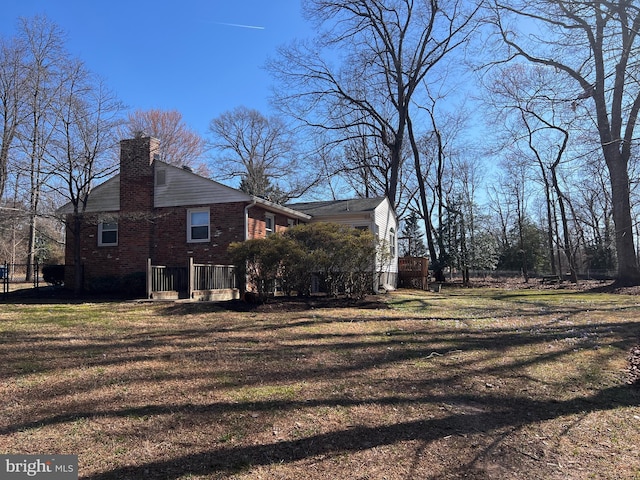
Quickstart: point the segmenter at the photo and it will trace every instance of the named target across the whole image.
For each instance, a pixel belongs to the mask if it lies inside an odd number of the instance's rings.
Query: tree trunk
[[[627,163],[615,147],[604,151],[610,176],[612,199],[612,210],[616,233],[615,237],[618,268],[618,282],[622,284],[636,285],[640,283],[640,272],[638,268],[633,236],[633,224],[631,214],[629,179],[628,174]]]
[[[423,213],[423,219],[425,227],[425,232],[427,239],[427,245],[429,252],[431,265],[437,265],[437,256],[434,243],[433,234],[433,227],[430,220],[430,211],[428,207],[426,196],[426,189],[420,161],[420,152],[414,135],[413,126],[410,117],[407,121],[407,130],[414,160],[414,166],[419,187],[421,208]]]
[[[34,278],[34,266],[36,262],[36,216],[32,211],[29,216],[29,227],[28,248],[26,262],[27,262],[25,272],[25,281],[28,282],[32,281]]]
[[[83,276],[81,252],[81,242],[82,220],[82,216],[78,213],[73,214],[73,225],[74,249],[73,253],[74,261],[74,295],[80,295],[83,290]]]

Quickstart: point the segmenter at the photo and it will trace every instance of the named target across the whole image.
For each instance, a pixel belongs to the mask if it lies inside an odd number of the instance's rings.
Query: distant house
[[[390,240],[393,258],[385,268],[384,283],[396,285],[397,259],[395,233],[397,229],[395,215],[386,199],[364,200],[351,200],[349,204],[337,202],[319,202],[315,212],[312,203],[282,206],[200,176],[186,169],[173,166],[158,160],[159,143],[156,138],[144,137],[121,141],[120,173],[93,189],[88,201],[80,239],[81,265],[74,265],[74,237],[68,228],[65,255],[65,285],[73,288],[74,268],[82,268],[84,287],[88,287],[105,278],[123,278],[137,274],[146,274],[150,284],[150,266],[227,265],[231,262],[227,250],[230,243],[250,239],[258,239],[300,223],[316,221],[334,221],[372,230],[386,240]],[[70,221],[73,209],[70,203],[59,209]],[[329,203],[334,203],[335,211],[328,215]]]

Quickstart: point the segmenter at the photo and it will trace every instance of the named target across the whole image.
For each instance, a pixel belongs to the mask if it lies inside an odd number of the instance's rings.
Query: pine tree
[[[418,224],[419,220],[415,212],[412,212],[404,221],[401,237],[400,236],[401,243],[400,250],[401,256],[423,257],[428,255],[428,252],[424,242],[423,234]]]

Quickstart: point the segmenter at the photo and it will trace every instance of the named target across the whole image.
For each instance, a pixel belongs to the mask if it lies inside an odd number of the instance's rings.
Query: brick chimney
[[[123,275],[136,272],[143,272],[146,268],[146,259],[150,257],[153,238],[154,210],[154,156],[159,153],[159,140],[151,137],[138,137],[121,141],[120,166],[120,207],[119,230],[120,271]]]
[[[121,213],[152,210],[153,206],[154,180],[154,155],[159,153],[159,140],[151,137],[138,137],[121,141],[120,168],[120,207]]]

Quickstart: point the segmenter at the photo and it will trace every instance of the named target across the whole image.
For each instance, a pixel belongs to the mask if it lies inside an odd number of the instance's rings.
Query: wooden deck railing
[[[428,259],[423,257],[400,257],[398,265],[400,286],[408,288],[419,288],[424,290],[428,290],[428,278],[429,274],[428,269]]]
[[[237,289],[237,283],[235,267],[230,265],[195,264],[191,258],[187,267],[177,267],[152,265],[149,258],[147,270],[147,298],[156,298],[167,292],[176,294],[178,298],[195,298],[194,292],[202,292],[231,291]]]

